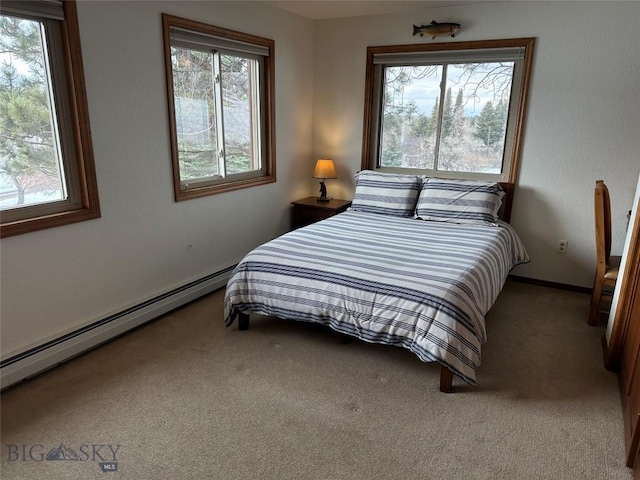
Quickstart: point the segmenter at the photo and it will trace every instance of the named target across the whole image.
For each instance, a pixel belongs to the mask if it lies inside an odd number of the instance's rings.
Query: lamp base
[[[317,197],[316,200],[318,202],[329,202],[331,199],[328,197]]]

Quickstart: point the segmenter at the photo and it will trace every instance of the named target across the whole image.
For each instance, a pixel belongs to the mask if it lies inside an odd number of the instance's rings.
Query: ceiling
[[[384,1],[348,0],[340,1],[310,0],[282,0],[278,1],[266,1],[271,5],[310,19],[316,20],[334,18],[359,16],[383,14],[404,13],[436,7],[460,5],[472,3],[472,0],[462,1],[451,0],[447,1],[416,0],[410,1],[397,0],[393,1]]]

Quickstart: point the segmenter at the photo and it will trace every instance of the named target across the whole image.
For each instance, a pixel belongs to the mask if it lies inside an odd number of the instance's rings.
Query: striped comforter
[[[499,221],[499,226],[466,225],[427,221],[350,211],[284,235],[253,250],[237,265],[228,283],[225,298],[225,319],[227,327],[232,324],[239,311],[325,324],[337,331],[370,342],[400,346],[409,350],[425,362],[437,361],[472,385],[476,383],[475,369],[480,365],[481,344],[486,341],[485,316],[497,297],[510,270],[517,264],[528,262],[528,256],[518,236],[508,224]]]

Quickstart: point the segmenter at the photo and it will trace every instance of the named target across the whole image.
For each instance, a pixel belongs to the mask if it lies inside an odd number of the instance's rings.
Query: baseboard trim
[[[512,275],[508,275],[508,279],[511,280],[526,283],[542,286],[559,289],[577,292],[586,294],[591,295],[593,289],[586,287],[584,287],[561,283],[547,281],[543,280],[524,277]]]
[[[126,332],[205,295],[225,286],[235,266],[231,266],[182,286],[88,325],[6,359],[0,362],[0,388],[4,389],[16,383],[53,367],[115,338]]]

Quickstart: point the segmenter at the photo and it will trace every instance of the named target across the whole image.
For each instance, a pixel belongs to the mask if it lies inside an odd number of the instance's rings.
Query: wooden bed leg
[[[248,330],[249,328],[249,323],[250,315],[245,313],[239,312],[238,319],[238,329],[241,330]]]
[[[440,378],[440,391],[444,393],[452,393],[452,387],[453,373],[447,368],[441,365]]]

